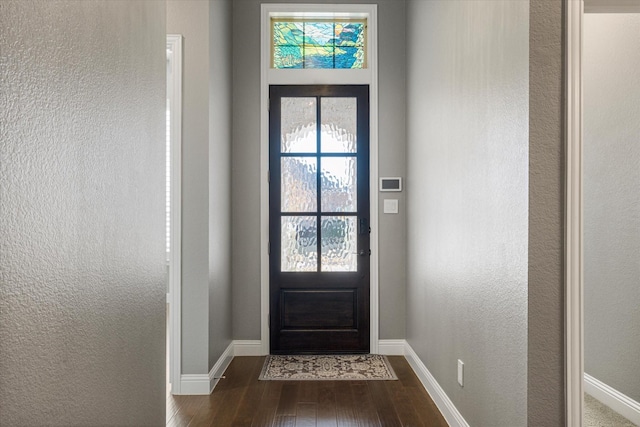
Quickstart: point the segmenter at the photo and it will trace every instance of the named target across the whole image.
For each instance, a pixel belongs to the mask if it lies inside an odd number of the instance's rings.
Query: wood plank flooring
[[[167,396],[167,426],[260,427],[290,426],[295,427],[337,427],[342,426],[365,427],[393,427],[397,426],[414,427],[447,427],[446,422],[404,358],[400,356],[388,356],[389,360],[398,377],[399,381],[259,381],[258,377],[264,362],[265,357],[235,357],[225,373],[225,379],[221,379],[211,396]]]

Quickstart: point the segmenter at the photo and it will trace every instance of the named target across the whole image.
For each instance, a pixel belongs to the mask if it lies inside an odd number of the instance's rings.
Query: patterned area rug
[[[363,354],[365,355],[308,355],[286,356],[275,355],[267,356],[259,380],[398,380],[386,357],[381,355]]]

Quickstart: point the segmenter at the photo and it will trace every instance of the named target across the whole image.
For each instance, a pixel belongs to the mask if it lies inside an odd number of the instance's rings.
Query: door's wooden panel
[[[357,329],[357,289],[342,289],[340,290],[281,290],[281,297],[282,317],[281,322],[283,330],[290,329]]]
[[[272,354],[291,354],[291,348],[295,348],[295,354],[319,354],[323,353],[338,354],[345,354],[368,353],[368,349],[362,350],[367,343],[363,343],[358,330],[317,330],[313,331],[281,330],[279,336],[281,347],[286,350],[272,350]],[[324,350],[318,351],[319,347]]]

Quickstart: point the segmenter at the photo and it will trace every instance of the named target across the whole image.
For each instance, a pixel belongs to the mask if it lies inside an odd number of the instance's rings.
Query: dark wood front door
[[[370,248],[369,205],[369,87],[365,85],[349,86],[270,86],[270,349],[272,354],[333,353],[369,353],[369,316]]]

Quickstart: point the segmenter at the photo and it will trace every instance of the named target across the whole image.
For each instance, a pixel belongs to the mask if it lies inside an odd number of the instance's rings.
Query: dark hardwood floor
[[[365,427],[374,426],[447,427],[446,422],[404,358],[400,356],[389,356],[389,360],[398,377],[398,381],[258,381],[265,357],[236,357],[225,372],[226,378],[220,380],[213,393],[207,396],[167,396],[167,426],[213,426],[217,427],[238,426],[268,427],[283,426],[344,426]]]

